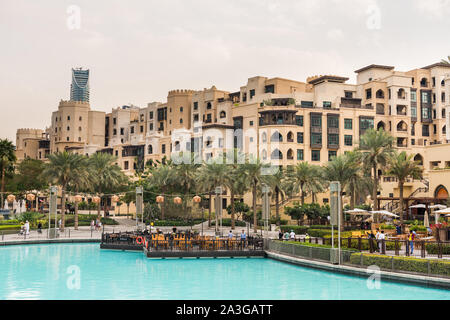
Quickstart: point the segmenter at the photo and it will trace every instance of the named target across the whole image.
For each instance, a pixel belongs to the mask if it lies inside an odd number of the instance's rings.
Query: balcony
[[[361,108],[361,99],[357,98],[346,98],[342,97],[340,107],[347,108]]]

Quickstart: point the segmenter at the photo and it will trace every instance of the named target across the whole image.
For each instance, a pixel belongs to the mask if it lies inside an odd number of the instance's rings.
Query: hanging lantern
[[[7,196],[7,201],[11,203],[12,202],[14,202],[16,198],[15,195],[11,194]]]
[[[164,201],[164,197],[162,196],[157,196],[156,198],[156,202],[159,203],[163,203]]]
[[[201,201],[201,197],[199,196],[194,196],[193,198],[193,202],[196,203],[200,203]]]
[[[75,202],[81,202],[82,200],[82,196],[80,195],[76,195],[74,198]]]
[[[119,197],[117,195],[113,195],[111,198],[112,202],[118,202],[119,201]]]
[[[26,199],[29,201],[34,201],[35,199],[35,195],[31,193],[30,193],[26,195]]]
[[[92,199],[93,202],[98,204],[99,202],[100,204],[100,197],[96,196],[95,195]]]
[[[174,203],[177,204],[181,204],[182,203],[182,199],[179,197],[175,197],[174,199]]]

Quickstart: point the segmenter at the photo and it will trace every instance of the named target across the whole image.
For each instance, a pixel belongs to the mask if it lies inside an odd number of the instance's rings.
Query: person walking
[[[28,221],[29,220],[26,220],[24,228],[25,230],[25,234],[28,235],[29,235],[30,225]]]
[[[91,232],[95,230],[94,229],[95,224],[94,220],[91,220],[90,227]]]
[[[39,222],[37,227],[38,229],[38,233],[42,233],[42,224],[43,223]]]
[[[292,229],[290,233],[290,238],[291,240],[295,240],[295,233]]]
[[[409,233],[408,239],[410,247],[410,252],[411,256],[413,254],[414,246],[415,232],[411,230],[410,231],[410,235]]]
[[[380,252],[380,231],[377,227],[376,232],[376,233],[375,237],[377,246],[376,247],[376,251],[379,252]]]

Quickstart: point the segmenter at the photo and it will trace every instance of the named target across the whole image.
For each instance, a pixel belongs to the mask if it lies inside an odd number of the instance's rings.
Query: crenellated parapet
[[[177,89],[169,91],[168,96],[179,95],[189,95],[194,93],[195,91],[196,90],[186,89]]]

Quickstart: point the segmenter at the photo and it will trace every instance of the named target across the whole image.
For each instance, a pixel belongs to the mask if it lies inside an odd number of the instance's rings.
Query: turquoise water
[[[288,264],[270,259],[257,258],[223,259],[179,259],[153,260],[145,258],[141,252],[125,252],[99,249],[99,244],[54,244],[50,245],[36,245],[6,246],[0,248],[0,299],[200,299],[373,299],[450,299],[450,291],[381,281],[380,289],[368,289],[366,279],[321,271]]]

